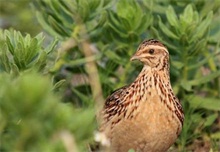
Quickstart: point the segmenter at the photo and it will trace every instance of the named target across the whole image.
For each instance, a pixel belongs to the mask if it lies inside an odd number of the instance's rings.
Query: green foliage
[[[1,146],[1,150],[6,151],[64,151],[65,149],[72,148],[67,146],[64,140],[69,140],[72,145],[78,145],[82,152],[83,150],[84,152],[86,143],[90,140],[94,129],[94,112],[91,108],[82,110],[73,108],[70,104],[63,104],[57,96],[51,92],[52,86],[49,79],[38,74],[34,73],[25,73],[15,79],[7,74],[0,74],[0,81],[1,84],[0,89],[0,115],[1,121],[0,126]]]
[[[131,63],[129,59],[141,41],[147,38],[157,38],[166,44],[170,53],[171,67],[171,79],[174,90],[184,107],[185,119],[182,133],[173,149],[179,151],[198,150],[196,141],[210,145],[210,151],[218,151],[220,139],[218,123],[219,119],[220,81],[220,49],[219,45],[220,33],[220,18],[219,13],[220,1],[216,0],[212,1],[198,0],[192,2],[175,0],[143,0],[139,1],[129,0],[112,1],[108,0],[35,0],[32,4],[39,22],[48,34],[59,39],[58,54],[53,53],[58,40],[54,41],[43,48],[44,35],[40,34],[32,38],[29,34],[22,36],[20,32],[12,31],[0,31],[0,95],[1,113],[0,135],[4,138],[0,150],[51,151],[67,151],[70,147],[65,144],[66,139],[72,141],[70,145],[81,151],[86,151],[86,144],[93,138],[92,133],[95,128],[93,102],[102,103],[104,98],[113,90],[133,81],[140,71],[140,64]],[[49,79],[42,75],[42,71],[53,78],[54,86],[50,83]],[[10,74],[17,74],[16,78]],[[14,138],[13,134],[20,135]],[[27,145],[36,145],[31,147]],[[48,68],[44,67],[49,64]]]
[[[130,43],[139,42],[139,35],[145,32],[148,27],[152,24],[152,16],[147,12],[143,10],[139,4],[132,0],[128,1],[124,0],[122,0],[118,2],[116,7],[116,11],[112,10],[108,10],[108,17],[109,21],[108,24],[110,28],[111,32],[111,39],[117,43],[119,42]]]
[[[44,28],[48,32],[52,35],[57,37],[61,39],[66,38],[73,36],[73,37],[77,37],[81,28],[81,27],[77,25],[82,23],[87,25],[89,31],[91,32],[97,28],[101,25],[103,21],[100,19],[104,19],[103,17],[104,13],[104,9],[109,6],[108,5],[110,1],[102,0],[91,1],[83,0],[77,1],[79,0],[73,0],[75,1],[69,0],[64,1],[62,0],[58,0],[56,1],[34,1],[34,6],[37,10],[37,16],[40,23]]]
[[[47,47],[47,48],[43,49],[42,47],[42,43],[44,39],[43,35],[39,34],[33,38],[28,34],[24,37],[23,37],[21,33],[16,31],[10,31],[4,30],[6,31],[0,31],[0,71],[5,71],[9,73],[11,72],[16,73],[29,69],[34,68],[37,70],[41,70],[45,67],[47,55],[53,50],[58,41],[56,40]]]
[[[211,31],[210,26],[213,20],[213,11],[211,10],[204,16],[200,15],[199,12],[194,9],[192,4],[188,4],[185,8],[182,13],[177,14],[172,6],[169,6],[165,14],[166,16],[163,22],[159,16],[158,29],[157,31],[155,27],[152,28],[155,34],[170,48],[171,58],[171,72],[172,80],[176,80],[175,86],[177,94],[182,97],[182,101],[185,106],[188,104],[191,105],[185,109],[186,118],[183,132],[180,138],[183,147],[202,135],[201,132],[207,128],[211,128],[214,122],[219,116],[215,111],[219,111],[219,93],[219,82],[220,72],[218,66],[215,61],[219,59],[219,49],[214,49],[219,43],[217,39],[211,41],[209,31]],[[209,74],[204,74],[202,68],[210,69]],[[205,98],[200,96],[202,91],[206,92]],[[193,120],[187,120],[191,118]],[[198,132],[192,132],[198,130]]]

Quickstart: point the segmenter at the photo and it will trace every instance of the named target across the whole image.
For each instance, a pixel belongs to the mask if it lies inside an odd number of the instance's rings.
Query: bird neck
[[[159,76],[159,78],[164,80],[165,81],[170,82],[169,68],[167,64],[166,67],[159,69],[157,67],[153,67],[153,68],[149,66],[145,65],[144,66],[136,79],[137,80],[141,78],[139,77],[146,77],[144,78],[149,77],[154,77],[155,75]]]

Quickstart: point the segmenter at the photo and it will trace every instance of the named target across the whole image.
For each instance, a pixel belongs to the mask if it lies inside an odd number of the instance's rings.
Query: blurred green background
[[[143,39],[154,38],[161,40],[169,49],[171,61],[171,80],[173,88],[184,108],[185,116],[184,128],[176,143],[170,148],[169,152],[215,152],[220,151],[220,28],[220,0],[137,0],[55,0],[35,0],[31,1],[25,0],[12,1],[0,0],[0,109],[0,151],[89,151],[89,144],[93,142],[93,134],[97,127],[95,112],[101,108],[105,98],[114,90],[132,82],[140,71],[142,67],[141,63],[131,63],[129,59]]]

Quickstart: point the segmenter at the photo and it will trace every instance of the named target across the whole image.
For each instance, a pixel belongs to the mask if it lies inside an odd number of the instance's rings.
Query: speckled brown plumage
[[[142,70],[134,82],[115,91],[107,98],[102,113],[102,122],[99,130],[104,134],[109,141],[110,145],[108,145],[109,151],[116,152],[126,152],[130,149],[133,149],[138,152],[163,152],[168,150],[170,146],[174,143],[176,139],[181,132],[184,118],[182,107],[179,101],[174,94],[170,83],[169,70],[169,53],[166,47],[159,41],[153,39],[142,42],[135,54],[131,59],[132,60],[136,59],[142,62],[144,65]]]

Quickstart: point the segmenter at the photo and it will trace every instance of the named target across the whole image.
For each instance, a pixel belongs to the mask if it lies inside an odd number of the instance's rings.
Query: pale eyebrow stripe
[[[155,45],[147,45],[146,47],[150,48],[161,49],[165,50],[168,54],[169,54],[168,50],[164,47]]]

